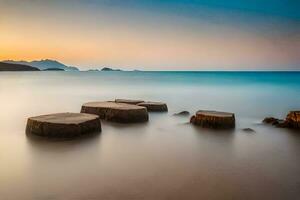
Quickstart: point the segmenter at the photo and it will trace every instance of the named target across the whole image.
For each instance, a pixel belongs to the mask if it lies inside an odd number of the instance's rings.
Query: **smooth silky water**
[[[287,111],[300,109],[300,73],[290,72],[134,72],[0,72],[0,198],[4,200],[17,199],[63,199],[217,199],[300,199],[300,132],[276,128],[260,123],[265,116],[285,117]],[[168,102],[169,113],[151,113],[149,123],[124,125],[114,123],[102,122],[102,133],[88,138],[69,141],[48,141],[27,137],[25,133],[26,119],[31,116],[60,112],[79,112],[82,104],[89,101],[112,100],[116,98],[130,98]],[[194,127],[188,123],[189,117],[172,116],[176,112],[187,110],[193,113],[199,109],[207,109],[234,112],[236,116],[237,127],[231,131],[216,131]],[[243,132],[242,128],[253,128],[255,133]]]

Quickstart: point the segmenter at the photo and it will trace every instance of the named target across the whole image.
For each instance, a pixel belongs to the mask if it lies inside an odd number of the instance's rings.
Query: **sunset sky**
[[[84,68],[99,68],[103,66],[109,66],[127,69],[165,70],[229,70],[300,69],[300,1],[294,0],[271,0],[267,1],[259,0],[234,0],[230,1],[222,0],[147,0],[50,0],[0,0],[0,60],[26,60],[53,59],[58,60],[66,64]]]

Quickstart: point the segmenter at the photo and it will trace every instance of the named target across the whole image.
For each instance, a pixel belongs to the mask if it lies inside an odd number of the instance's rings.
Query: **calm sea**
[[[16,72],[0,72],[0,199],[6,200],[15,199],[61,200],[104,199],[210,199],[300,199],[300,133],[295,131],[280,129],[261,124],[261,120],[267,116],[272,116],[284,118],[288,110],[300,110],[300,73],[294,72]],[[170,112],[150,114],[150,122],[143,124],[124,125],[102,122],[102,134],[81,140],[65,141],[48,141],[29,138],[25,135],[26,120],[30,116],[60,112],[79,112],[82,104],[88,101],[114,100],[116,98],[131,98],[167,102]],[[202,109],[235,112],[238,126],[232,131],[213,131],[194,127],[188,124],[189,117],[174,117],[174,113],[185,110],[192,112]],[[255,133],[243,132],[242,128],[253,128]]]

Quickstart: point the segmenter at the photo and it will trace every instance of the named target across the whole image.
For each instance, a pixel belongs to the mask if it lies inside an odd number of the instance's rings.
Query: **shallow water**
[[[273,73],[209,72],[198,73],[194,72],[21,72],[12,73],[1,72],[0,77],[0,189],[1,199],[137,199],[300,199],[300,132],[270,127],[259,122],[266,116],[284,117],[289,110],[300,110],[300,73],[290,72]],[[102,133],[93,137],[70,141],[48,141],[28,138],[25,134],[26,119],[30,116],[59,112],[79,112],[82,104],[87,101],[102,100],[110,100],[117,98],[135,98],[168,102],[169,112],[161,114],[157,113],[150,114],[150,121],[144,124],[124,125],[102,122]],[[172,114],[186,109],[193,113],[199,109],[209,109],[236,112],[237,126],[234,131],[214,131],[198,128],[187,124],[189,117],[176,117]],[[255,133],[243,132],[241,128],[253,128]]]

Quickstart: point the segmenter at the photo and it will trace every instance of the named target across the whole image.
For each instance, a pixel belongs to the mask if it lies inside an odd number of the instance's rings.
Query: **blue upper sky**
[[[288,18],[292,20],[300,20],[300,11],[299,13],[300,5],[300,1],[296,0],[125,0],[112,0],[106,1],[100,0],[81,0],[81,2],[85,4],[94,3],[123,6],[127,6],[138,7],[145,9],[172,9],[177,7],[180,11],[180,7],[184,6],[188,7],[193,8],[194,12],[199,7],[207,7],[213,9],[234,10],[244,12],[252,12],[252,14],[265,15],[272,15],[274,16]]]

